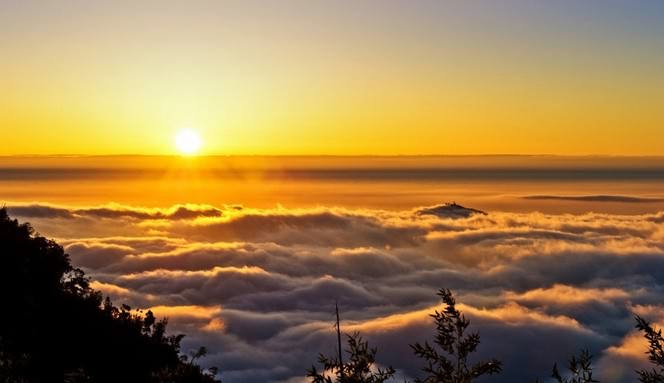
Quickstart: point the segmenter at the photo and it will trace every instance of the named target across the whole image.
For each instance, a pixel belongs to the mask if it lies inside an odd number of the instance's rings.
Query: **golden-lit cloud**
[[[457,305],[457,309],[461,311],[468,317],[475,320],[484,321],[488,320],[507,325],[516,326],[527,324],[568,328],[577,331],[588,331],[577,321],[572,318],[564,316],[550,316],[511,302],[497,308],[480,308],[462,304]],[[408,326],[420,326],[431,323],[431,313],[445,309],[441,306],[434,306],[406,313],[401,313],[373,319],[357,324],[351,324],[345,327],[349,331],[376,333],[393,331]]]
[[[181,270],[167,270],[161,269],[123,275],[121,278],[129,280],[141,278],[159,277],[160,278],[171,278],[176,279],[182,277],[213,277],[222,274],[234,273],[245,274],[267,274],[267,272],[259,267],[252,266],[252,267],[247,266],[239,267],[222,267],[216,266],[210,270],[185,271]]]
[[[504,295],[506,299],[520,302],[524,302],[540,304],[581,304],[592,301],[609,301],[617,299],[625,299],[630,298],[631,294],[620,289],[614,288],[599,289],[595,288],[580,288],[559,284],[555,284],[548,288],[539,288],[527,291],[521,294],[509,292]]]
[[[91,281],[90,286],[92,289],[100,291],[104,294],[115,297],[121,297],[123,298],[129,295],[131,291],[130,290],[113,284],[96,281]]]
[[[626,335],[623,339],[620,344],[607,348],[606,353],[622,357],[632,358],[638,360],[643,360],[648,348],[648,342],[646,341],[641,333],[634,331]]]
[[[563,327],[572,329],[578,331],[588,331],[575,319],[565,316],[560,315],[556,316],[550,316],[534,310],[528,309],[515,303],[511,302],[503,306],[491,309],[483,308],[477,308],[465,305],[459,305],[459,309],[468,315],[483,319],[495,320],[510,325],[517,326],[525,324],[537,324],[545,326]]]
[[[149,309],[159,316],[172,317],[183,317],[206,318],[210,318],[215,315],[217,315],[221,312],[221,308],[217,307],[209,307],[188,305],[184,306],[164,306],[163,305],[150,307]]]
[[[443,286],[456,292],[459,307],[482,335],[482,349],[500,346],[500,356],[507,362],[529,366],[526,370],[506,369],[505,376],[520,380],[539,375],[582,345],[597,351],[598,361],[620,383],[645,359],[638,356],[641,343],[633,328],[633,312],[659,322],[662,286],[657,272],[663,268],[662,213],[631,215],[592,213],[579,214],[505,213],[474,214],[466,218],[444,214],[444,209],[387,210],[315,207],[290,209],[283,207],[263,209],[232,206],[186,205],[160,208],[114,205],[79,207],[33,203],[9,205],[10,213],[26,217],[44,233],[58,238],[72,257],[94,279],[92,286],[119,303],[126,303],[135,308],[152,309],[158,317],[168,317],[174,331],[184,331],[193,344],[205,344],[211,351],[211,361],[232,371],[233,380],[260,382],[301,376],[301,363],[333,341],[334,302],[340,303],[343,332],[359,331],[379,348],[380,363],[397,365],[408,378],[416,375],[419,367],[407,344],[430,339],[434,324],[429,314],[441,307],[434,293]],[[524,357],[522,350],[529,347],[543,351]],[[267,366],[284,365],[284,371],[264,370]],[[260,355],[262,363],[243,355]]]

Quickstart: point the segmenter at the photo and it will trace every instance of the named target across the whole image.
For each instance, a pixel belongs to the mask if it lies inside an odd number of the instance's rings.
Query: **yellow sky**
[[[8,1],[0,12],[0,89],[0,128],[4,136],[0,154],[174,154],[173,136],[182,128],[196,129],[203,138],[202,154],[464,154],[515,153],[658,155],[664,145],[664,83],[661,26],[655,22],[661,9],[641,11],[624,20],[617,6],[601,9],[586,5],[536,6],[513,0],[501,8],[486,2],[466,6],[453,2],[401,2],[328,5],[318,2],[267,3],[233,2],[156,3],[103,5],[72,2],[58,5]]]

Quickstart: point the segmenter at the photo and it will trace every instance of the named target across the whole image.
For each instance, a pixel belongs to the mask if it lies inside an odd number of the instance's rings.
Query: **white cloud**
[[[420,365],[408,349],[408,344],[430,338],[434,328],[427,314],[438,304],[435,293],[440,286],[454,289],[463,310],[483,336],[480,355],[500,357],[506,363],[502,380],[530,381],[547,375],[553,361],[560,361],[585,346],[600,356],[609,376],[601,381],[628,382],[634,377],[624,373],[633,363],[638,336],[633,335],[632,313],[636,310],[655,317],[664,291],[664,230],[661,226],[662,213],[638,216],[599,214],[561,215],[497,213],[453,218],[418,213],[422,210],[394,211],[331,208],[299,209],[257,209],[187,205],[158,209],[115,205],[81,208],[34,204],[9,207],[12,213],[31,222],[41,233],[59,239],[76,263],[95,279],[93,286],[117,300],[170,317],[170,331],[188,333],[184,347],[208,346],[211,354],[207,362],[221,367],[225,382],[298,381],[320,353],[334,350],[332,331],[334,301],[339,301],[346,331],[361,330],[379,349],[378,362],[392,364],[409,377],[417,374]]]

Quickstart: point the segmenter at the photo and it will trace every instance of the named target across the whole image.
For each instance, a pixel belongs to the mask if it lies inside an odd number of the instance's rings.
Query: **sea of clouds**
[[[507,213],[473,214],[467,217],[446,213],[445,209],[419,209],[396,211],[332,208],[290,209],[254,209],[238,206],[181,205],[160,209],[113,205],[81,208],[36,204],[8,204],[9,214],[33,224],[37,231],[58,241],[71,256],[72,264],[83,268],[94,280],[93,287],[112,297],[116,304],[126,303],[135,308],[151,308],[157,315],[169,317],[169,330],[188,334],[183,344],[186,351],[204,344],[211,352],[202,364],[219,366],[224,382],[303,382],[306,369],[316,362],[319,351],[329,355],[335,353],[334,306],[338,301],[344,332],[360,331],[378,350],[378,362],[396,367],[400,376],[410,379],[418,375],[422,362],[413,356],[408,344],[430,340],[435,330],[429,314],[439,307],[435,292],[440,288],[451,288],[482,340],[477,357],[495,357],[505,362],[502,376],[484,381],[528,382],[549,376],[553,362],[564,363],[569,356],[586,347],[595,355],[596,375],[603,382],[634,382],[634,369],[647,365],[645,343],[634,329],[635,313],[660,323],[664,320],[664,212],[644,215]]]

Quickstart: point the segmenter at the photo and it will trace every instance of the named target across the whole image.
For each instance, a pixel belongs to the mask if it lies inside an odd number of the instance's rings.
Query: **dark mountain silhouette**
[[[467,218],[473,215],[479,214],[480,215],[487,215],[487,213],[483,211],[471,208],[468,208],[460,205],[455,202],[450,203],[444,203],[444,204],[426,208],[419,209],[417,213],[421,215],[433,215],[442,218],[451,218],[455,219],[460,218]]]
[[[194,362],[206,353],[204,348],[190,358],[180,356],[180,345],[183,335],[166,335],[166,320],[157,320],[151,312],[132,311],[128,306],[115,307],[108,298],[103,300],[101,293],[90,288],[88,279],[82,270],[73,267],[62,247],[53,241],[35,234],[30,224],[21,224],[9,217],[4,207],[0,211],[0,298],[3,313],[0,317],[0,382],[215,382],[214,371],[205,371]]]

